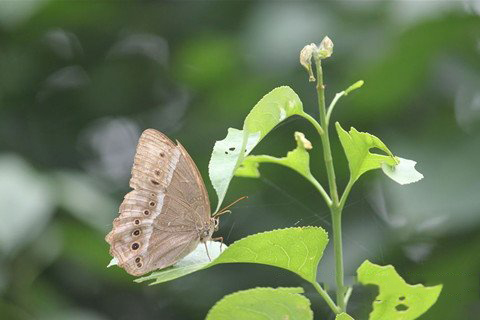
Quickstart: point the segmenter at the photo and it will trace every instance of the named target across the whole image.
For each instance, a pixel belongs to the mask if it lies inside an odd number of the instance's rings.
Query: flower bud
[[[318,50],[315,44],[311,43],[311,44],[307,45],[301,50],[300,55],[300,63],[304,66],[307,71],[309,75],[309,81],[311,82],[315,81],[315,78],[313,74],[311,60],[314,53]]]
[[[322,41],[319,46],[318,50],[318,54],[320,59],[324,59],[329,57],[332,55],[333,51],[333,46],[334,46],[332,41],[327,35]]]
[[[305,136],[302,132],[295,132],[294,135],[296,142],[297,140],[297,145],[302,147],[303,149],[310,150],[313,148],[311,143]]]

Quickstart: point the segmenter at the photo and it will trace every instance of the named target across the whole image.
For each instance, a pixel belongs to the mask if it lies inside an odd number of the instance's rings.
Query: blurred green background
[[[445,284],[438,303],[421,319],[478,319],[480,275],[480,5],[478,1],[332,1],[320,3],[298,2],[195,1],[160,3],[151,1],[131,2],[45,1],[0,1],[0,319],[203,319],[212,304],[228,293],[257,286],[304,286],[318,319],[332,319],[325,305],[306,282],[283,270],[257,265],[221,265],[163,285],[150,287],[132,282],[133,278],[117,267],[105,269],[111,258],[104,238],[126,191],[136,143],[141,131],[151,126],[182,142],[197,164],[208,186],[212,204],[217,203],[207,175],[207,164],[215,140],[223,139],[228,127],[240,128],[248,111],[266,93],[278,85],[290,85],[301,97],[306,111],[317,116],[315,91],[298,61],[299,50],[307,43],[320,41],[326,34],[335,42],[334,55],[325,62],[327,99],[361,78],[367,83],[362,89],[342,99],[334,115],[336,121],[379,136],[398,155],[419,161],[417,167],[426,177],[421,182],[401,188],[378,171],[369,173],[355,186],[344,214],[344,239],[347,282],[353,283],[356,268],[367,258],[378,264],[393,264],[409,283]],[[234,178],[225,203],[247,194],[249,199],[237,205],[232,214],[223,217],[219,233],[228,243],[255,232],[295,226],[318,225],[330,230],[330,218],[321,198],[304,179],[285,168],[263,164],[263,177],[257,180]],[[326,181],[319,141],[309,123],[293,118],[280,126],[253,151],[281,156],[294,147],[293,131],[303,131],[313,144],[312,159],[313,171],[320,181]],[[376,288],[355,287],[348,311],[358,319],[366,319]],[[330,246],[320,264],[319,279],[333,287],[333,254]],[[334,156],[341,189],[349,176],[344,155],[334,135]]]

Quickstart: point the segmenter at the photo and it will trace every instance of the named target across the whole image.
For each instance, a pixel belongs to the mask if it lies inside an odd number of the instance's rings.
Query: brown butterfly
[[[119,216],[113,220],[113,230],[106,236],[106,240],[110,245],[110,254],[118,260],[118,266],[124,268],[130,275],[138,276],[157,269],[165,268],[174,264],[195,249],[199,243],[205,243],[212,239],[213,232],[218,230],[219,216],[224,213],[229,212],[228,206],[211,216],[209,199],[203,180],[194,162],[185,149],[179,142],[175,144],[165,135],[155,129],[147,129],[142,134],[139,140],[134,161],[130,183],[130,187],[134,189],[126,195],[119,209]]]

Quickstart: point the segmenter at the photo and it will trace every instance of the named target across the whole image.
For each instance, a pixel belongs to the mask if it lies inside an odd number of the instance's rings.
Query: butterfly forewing
[[[167,267],[173,264],[193,250],[200,241],[199,230],[211,224],[208,195],[198,170],[193,161],[181,144],[176,145],[162,133],[152,129],[146,129],[139,140],[132,170],[130,186],[134,189],[126,195],[119,209],[120,215],[113,221],[113,229],[106,237],[107,242],[111,245],[110,252],[118,260],[118,264],[131,274],[136,275],[141,275],[156,269]]]

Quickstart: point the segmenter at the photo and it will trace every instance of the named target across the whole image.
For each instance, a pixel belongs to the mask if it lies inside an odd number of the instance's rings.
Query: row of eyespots
[[[139,257],[138,256],[135,260],[137,267],[140,268],[142,267],[141,258]]]

